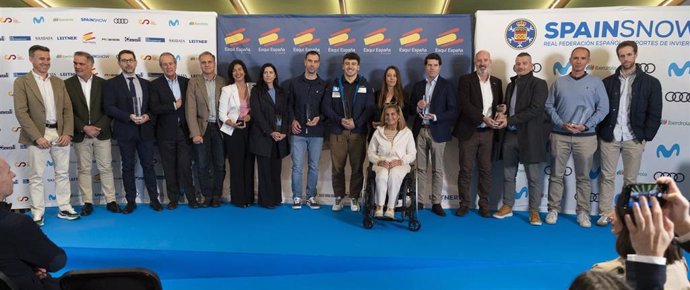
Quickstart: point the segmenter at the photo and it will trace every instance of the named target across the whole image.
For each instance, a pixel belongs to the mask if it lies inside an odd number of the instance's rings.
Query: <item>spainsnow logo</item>
[[[516,49],[522,50],[527,48],[533,44],[536,38],[536,26],[530,21],[526,19],[516,19],[507,26],[505,35],[508,45]]]
[[[33,17],[32,20],[33,24],[40,24],[45,22],[45,20],[44,16],[41,16],[37,17]]]
[[[675,156],[679,156],[680,152],[680,145],[676,143],[669,147],[668,149],[664,144],[660,144],[657,148],[656,153],[657,158],[668,158],[672,157],[675,153]]]
[[[93,18],[83,17],[79,20],[81,20],[81,22],[101,23],[107,23],[107,19],[103,18]]]
[[[668,69],[668,76],[670,77],[677,76],[675,77],[680,77],[686,74],[686,70],[688,75],[689,73],[690,75],[690,61],[686,61],[682,66],[680,66],[675,62],[670,63]]]
[[[171,27],[175,27],[180,25],[180,23],[179,19],[171,19],[168,21],[168,25]]]

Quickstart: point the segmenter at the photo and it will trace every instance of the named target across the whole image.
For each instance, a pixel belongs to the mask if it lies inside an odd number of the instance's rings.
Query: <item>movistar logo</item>
[[[177,19],[170,19],[168,23],[170,27],[178,26],[180,23],[181,22]]]
[[[528,189],[527,187],[523,187],[518,191],[516,193],[515,198],[518,199],[522,198],[523,195],[526,196],[528,195]]]
[[[45,20],[44,16],[39,16],[41,17],[33,17],[33,19],[32,20],[34,24],[39,24],[45,22]]]
[[[689,75],[690,73],[690,61],[686,61],[681,68],[677,63],[673,62],[669,64],[668,71],[668,76],[670,77],[674,76],[674,75],[679,77],[685,74],[686,70]]]
[[[675,156],[679,156],[680,152],[680,145],[676,143],[671,146],[669,150],[665,145],[661,144],[657,147],[657,151],[656,152],[657,158],[662,158],[661,155],[664,158],[669,158],[675,154]]]
[[[596,169],[591,169],[589,175],[590,179],[596,179],[600,176],[601,172],[601,167],[597,167]]]
[[[567,75],[570,70],[571,64],[568,62],[564,65],[557,61],[556,61],[553,66],[553,74],[556,75]]]

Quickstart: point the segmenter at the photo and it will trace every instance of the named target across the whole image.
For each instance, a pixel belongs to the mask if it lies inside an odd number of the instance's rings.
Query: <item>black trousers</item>
[[[185,132],[182,127],[178,126],[176,132],[176,140],[170,140],[158,141],[158,145],[160,153],[162,165],[166,182],[168,200],[172,203],[178,203],[181,189],[183,189],[188,201],[195,200],[195,190],[193,186],[192,179],[191,163],[192,157],[191,141]]]
[[[140,164],[143,172],[145,184],[150,200],[158,200],[156,177],[153,165],[154,141],[150,140],[142,140],[140,136],[135,140],[118,140],[118,145],[120,149],[122,164],[122,174],[123,184],[126,194],[126,198],[127,202],[135,202],[137,194],[135,179],[135,170],[136,154],[138,154]]]
[[[270,157],[260,156],[257,155],[257,159],[259,179],[259,186],[258,203],[262,206],[266,207],[279,206],[282,202],[281,175],[282,160],[279,156],[277,147],[277,143],[274,143]]]
[[[224,134],[224,138],[225,151],[229,161],[230,167],[230,185],[231,203],[240,206],[248,205],[254,203],[254,171],[255,155],[250,152],[248,143],[249,137],[249,128],[243,129],[234,129],[233,135],[228,135]]]

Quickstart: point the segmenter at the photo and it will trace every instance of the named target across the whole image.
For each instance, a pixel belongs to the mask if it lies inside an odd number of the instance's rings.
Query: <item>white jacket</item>
[[[416,147],[413,136],[412,131],[407,127],[399,131],[392,142],[387,139],[384,133],[385,126],[380,126],[376,128],[369,145],[367,153],[369,161],[375,164],[379,161],[383,160],[388,161],[399,159],[403,161],[403,164],[410,164],[416,159]]]
[[[218,113],[218,117],[222,123],[221,131],[231,136],[234,131],[234,128],[224,123],[229,119],[237,122],[240,112],[240,101],[238,88],[236,83],[225,86],[222,88],[219,103]],[[249,92],[254,85],[254,83],[246,83],[248,92]]]

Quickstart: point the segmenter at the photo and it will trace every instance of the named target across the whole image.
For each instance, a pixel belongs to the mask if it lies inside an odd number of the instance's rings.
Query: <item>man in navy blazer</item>
[[[449,81],[440,76],[442,61],[440,56],[435,53],[430,53],[425,58],[425,79],[414,84],[409,104],[416,104],[409,113],[414,115],[413,128],[417,149],[417,165],[418,183],[420,187],[420,202],[424,203],[426,195],[424,188],[426,184],[427,172],[429,164],[433,173],[432,182],[432,211],[439,216],[445,216],[445,212],[441,206],[441,194],[444,178],[443,159],[445,143],[451,140],[451,127],[455,122],[458,115],[457,100],[454,87]]]
[[[176,209],[179,201],[180,189],[182,188],[187,198],[188,205],[192,208],[198,208],[192,180],[191,161],[192,152],[191,147],[191,141],[188,137],[189,131],[185,115],[184,101],[189,79],[176,74],[177,59],[169,52],[163,52],[159,58],[159,63],[164,75],[151,82],[150,99],[151,112],[156,115],[156,135],[166,182],[167,193],[169,202],[167,207],[170,211]]]
[[[474,60],[476,71],[459,77],[459,87],[458,102],[460,106],[460,113],[453,132],[459,142],[459,165],[460,169],[458,179],[459,206],[456,212],[456,216],[465,216],[470,206],[472,196],[470,187],[473,169],[476,160],[478,170],[479,207],[478,211],[481,217],[491,217],[488,200],[490,195],[492,182],[491,173],[491,166],[495,129],[499,123],[494,119],[495,109],[501,101],[503,96],[501,80],[491,75],[491,57],[489,51],[481,50],[476,53]]]
[[[118,63],[123,73],[107,81],[103,92],[105,113],[113,118],[113,133],[119,145],[122,164],[122,179],[126,194],[127,206],[121,211],[126,214],[133,212],[136,208],[135,202],[137,194],[135,182],[135,153],[138,153],[140,164],[143,170],[145,183],[150,199],[150,206],[157,211],[163,210],[158,198],[156,179],[153,164],[154,124],[149,107],[149,82],[135,74],[137,61],[134,52],[130,50],[122,50],[117,54]]]

